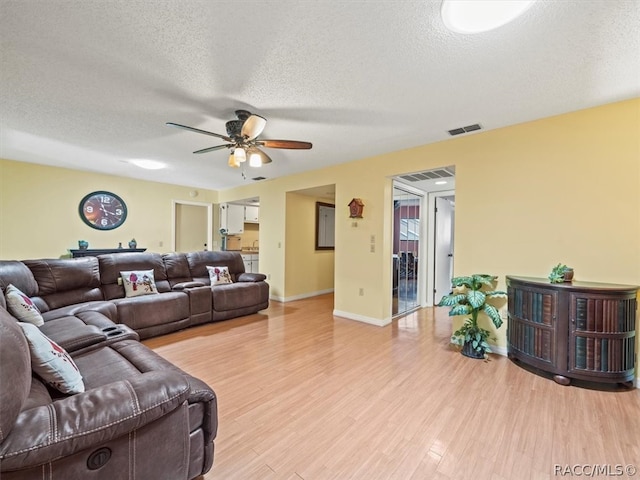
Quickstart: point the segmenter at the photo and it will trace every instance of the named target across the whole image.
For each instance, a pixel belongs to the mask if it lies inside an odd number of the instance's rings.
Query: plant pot
[[[465,342],[462,349],[461,353],[465,356],[470,358],[479,359],[484,359],[485,357],[485,353],[484,348],[480,351],[475,350],[473,347],[472,342]]]
[[[572,282],[572,281],[574,274],[574,270],[572,269],[568,270],[566,270],[563,275],[563,282]]]

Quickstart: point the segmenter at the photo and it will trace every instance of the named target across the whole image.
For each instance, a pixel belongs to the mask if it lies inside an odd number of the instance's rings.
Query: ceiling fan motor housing
[[[233,120],[226,122],[226,130],[229,137],[234,138],[241,138],[241,133],[242,127],[244,123],[244,120]]]

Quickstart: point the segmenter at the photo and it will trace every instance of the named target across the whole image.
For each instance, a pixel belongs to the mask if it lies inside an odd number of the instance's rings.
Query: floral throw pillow
[[[220,284],[229,284],[233,283],[227,266],[206,266],[209,273],[210,281],[212,286]]]
[[[20,321],[29,323],[38,326],[42,326],[44,322],[42,315],[37,307],[28,296],[12,284],[10,284],[6,287],[5,296],[9,313],[10,313]]]
[[[151,270],[137,271],[121,271],[120,273],[125,290],[125,297],[132,297],[151,294],[157,294],[159,293],[156,286],[154,278],[154,272],[152,268]]]
[[[82,377],[75,363],[66,351],[56,343],[43,334],[38,327],[30,323],[22,322],[18,322],[24,333],[29,345],[31,357],[32,370],[47,384],[63,393],[72,394],[84,392],[85,389]]]

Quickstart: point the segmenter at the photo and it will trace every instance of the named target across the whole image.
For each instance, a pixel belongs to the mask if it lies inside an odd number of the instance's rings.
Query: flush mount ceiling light
[[[154,170],[166,168],[166,164],[155,160],[143,159],[134,159],[129,162],[130,163],[144,169]]]
[[[472,34],[488,31],[504,25],[522,14],[533,4],[536,0],[443,0],[441,11],[442,18],[447,28],[457,33]]]

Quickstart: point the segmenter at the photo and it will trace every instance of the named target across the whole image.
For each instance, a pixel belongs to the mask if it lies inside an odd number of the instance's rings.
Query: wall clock
[[[127,208],[125,202],[117,195],[113,193],[105,191],[96,191],[86,195],[80,202],[79,207],[79,214],[84,223],[93,228],[100,230],[111,230],[116,228],[123,224],[127,216]]]

